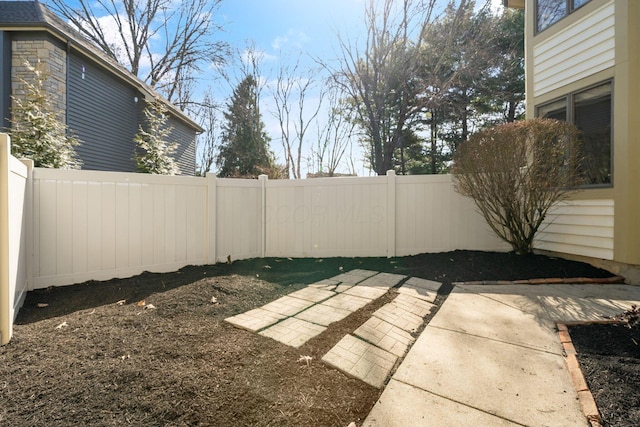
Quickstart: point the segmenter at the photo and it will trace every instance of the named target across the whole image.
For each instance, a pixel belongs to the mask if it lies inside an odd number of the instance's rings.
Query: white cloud
[[[272,48],[276,50],[282,50],[288,46],[292,46],[297,49],[302,49],[306,43],[308,43],[311,39],[305,32],[292,29],[290,29],[286,35],[279,36],[274,39],[271,44]]]

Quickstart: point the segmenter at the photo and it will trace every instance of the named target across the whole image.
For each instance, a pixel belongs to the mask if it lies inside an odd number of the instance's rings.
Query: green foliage
[[[255,178],[261,174],[278,176],[277,169],[273,167],[273,156],[268,149],[269,139],[264,129],[259,106],[259,99],[256,79],[251,75],[247,75],[234,90],[231,100],[227,104],[227,110],[224,114],[225,122],[222,127],[221,142],[219,148],[219,154],[216,160],[218,168],[218,177],[236,177]]]
[[[57,114],[49,100],[45,86],[49,74],[33,66],[29,62],[25,62],[25,67],[34,74],[33,80],[19,79],[24,88],[24,96],[12,96],[14,103],[11,122],[12,126],[10,133],[12,142],[11,152],[15,157],[32,159],[36,167],[50,168],[77,169],[81,168],[81,162],[76,156],[74,147],[80,144],[79,140],[68,133],[66,125],[58,119]]]
[[[572,188],[579,184],[580,148],[578,129],[570,123],[549,119],[535,119],[505,124],[478,132],[460,146],[454,158],[453,172],[457,191],[472,198],[488,224],[499,237],[510,244],[516,253],[525,254],[532,252],[535,235],[545,219],[550,208],[556,203],[567,198],[571,194]]]
[[[138,171],[144,173],[168,175],[174,175],[179,173],[179,168],[172,157],[177,147],[177,143],[166,140],[172,129],[167,123],[166,107],[158,100],[147,104],[144,110],[145,122],[145,126],[140,125],[138,132],[134,137],[134,141],[138,149],[135,156]]]

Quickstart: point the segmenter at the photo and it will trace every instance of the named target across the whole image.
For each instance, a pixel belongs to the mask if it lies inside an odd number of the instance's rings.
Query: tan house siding
[[[615,253],[615,260],[622,263],[640,266],[640,24],[640,0],[616,0],[616,44],[615,90],[614,105],[614,191],[616,203]]]
[[[550,211],[547,220],[536,237],[535,247],[542,250],[568,253],[602,259],[613,260],[614,256],[614,201],[610,199],[606,200],[581,200],[569,201],[561,203]]]
[[[558,210],[551,224],[543,230],[536,241],[536,249],[567,257],[586,260],[617,273],[623,273],[630,283],[640,283],[640,190],[640,24],[640,0],[592,0],[543,31],[536,33],[535,0],[526,0],[525,30],[527,111],[527,118],[534,118],[538,106],[608,80],[613,81],[612,100],[612,185],[607,188],[586,188],[576,194]]]
[[[25,60],[37,69],[48,74],[45,87],[49,94],[49,98],[55,111],[59,112],[59,120],[65,122],[66,100],[66,52],[47,40],[14,40],[12,48],[12,96],[17,97],[24,93],[24,86],[20,80],[33,81],[34,77],[32,72],[26,68]]]
[[[568,82],[578,80],[614,66],[615,56],[615,34],[614,3],[611,1],[595,11],[543,41],[533,46],[533,96],[538,96],[563,86]]]

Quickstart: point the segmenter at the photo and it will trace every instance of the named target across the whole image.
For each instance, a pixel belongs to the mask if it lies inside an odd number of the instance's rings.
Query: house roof
[[[167,107],[170,113],[198,132],[203,132],[202,127],[140,79],[114,60],[108,56],[76,30],[44,5],[37,0],[33,1],[0,1],[0,30],[11,31],[23,31],[44,30],[66,43],[72,48],[88,56],[123,80],[134,86],[149,98],[161,100]]]

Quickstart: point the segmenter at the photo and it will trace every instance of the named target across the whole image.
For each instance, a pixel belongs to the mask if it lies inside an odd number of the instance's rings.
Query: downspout
[[[66,59],[65,57],[66,64],[65,69],[66,67],[65,78],[65,118],[66,132],[68,133],[69,130],[68,125],[68,118],[69,114],[68,110],[69,100],[69,94],[70,78],[69,78],[71,70],[70,69],[70,56],[72,44],[68,39],[67,43],[66,54]]]

